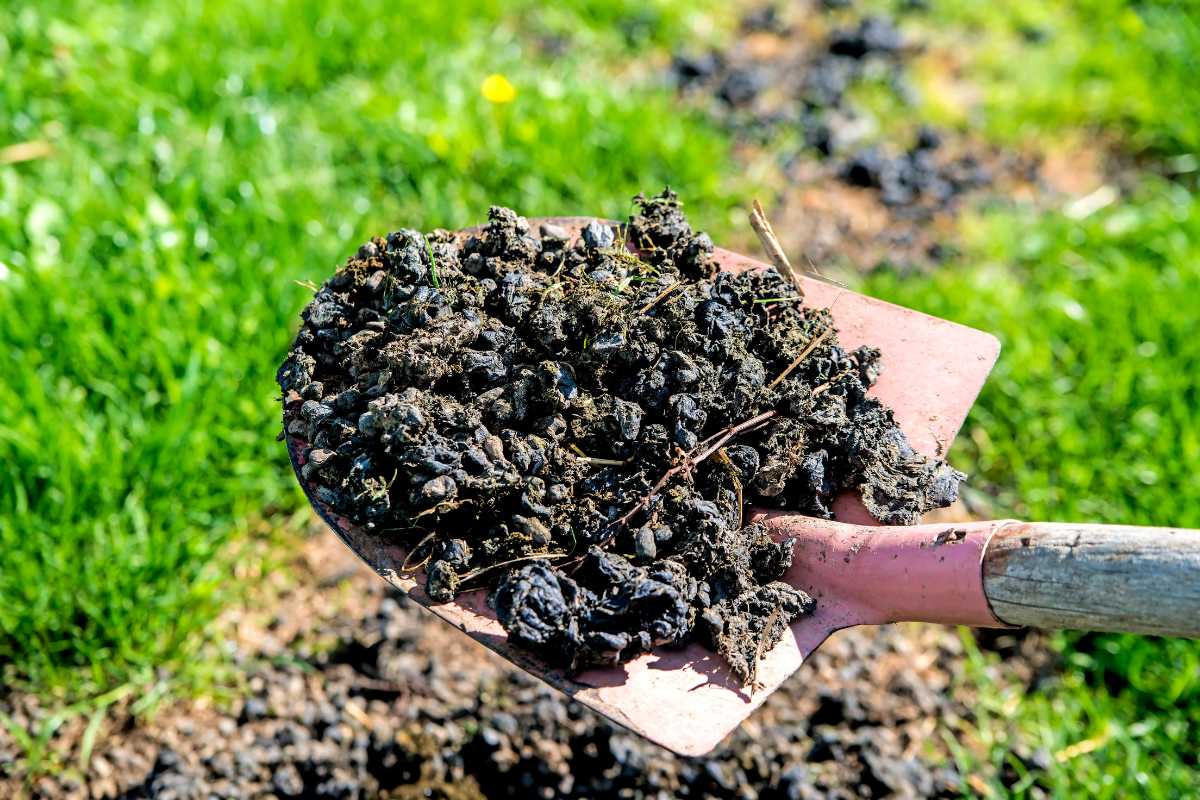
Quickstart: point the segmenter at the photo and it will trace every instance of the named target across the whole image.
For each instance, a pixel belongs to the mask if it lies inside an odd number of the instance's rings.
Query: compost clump
[[[371,239],[321,288],[303,313],[304,324],[278,375],[284,402],[284,422],[310,495],[330,511],[409,548],[409,567],[424,570],[428,596],[446,602],[465,589],[489,586],[496,611],[510,638],[566,669],[614,663],[653,648],[698,640],[722,654],[740,680],[753,682],[758,661],[794,620],[814,610],[814,599],[781,580],[791,564],[791,547],[744,518],[747,505],[776,506],[828,518],[834,495],[850,488],[883,523],[913,524],[923,512],[952,503],[963,474],[911,449],[886,406],[866,394],[882,368],[878,349],[841,347],[828,310],[808,307],[794,285],[774,271],[717,272],[710,238],[692,230],[673,191],[636,199],[638,211],[622,226],[592,220],[575,240],[554,224],[534,230],[509,208],[490,208],[487,225],[472,235],[404,230]]]

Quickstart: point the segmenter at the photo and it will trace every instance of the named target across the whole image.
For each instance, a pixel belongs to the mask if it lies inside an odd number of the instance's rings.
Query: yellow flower
[[[446,136],[440,132],[436,131],[427,135],[427,143],[430,148],[437,156],[442,157],[446,156],[450,150],[450,143]]]
[[[494,104],[506,104],[512,102],[517,94],[517,90],[504,75],[497,73],[486,77],[481,85],[481,93],[485,99]]]

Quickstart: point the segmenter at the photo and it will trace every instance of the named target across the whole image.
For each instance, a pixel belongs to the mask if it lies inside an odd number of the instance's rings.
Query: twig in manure
[[[410,565],[410,561],[412,557],[422,546],[436,535],[436,532],[430,532],[424,537],[410,550],[401,566],[400,573],[415,572],[427,564],[430,559],[429,554],[420,562],[416,564]]]
[[[796,359],[791,362],[767,387],[768,390],[773,389],[781,382],[831,334],[833,330],[832,327],[828,327],[823,330],[821,334],[812,339]]]
[[[608,459],[595,457],[583,456],[582,459],[590,464],[598,466],[627,466],[630,462],[626,460]]]
[[[624,526],[655,497],[672,478],[681,473],[689,473],[734,437],[740,434],[758,427],[776,415],[777,411],[771,410],[760,414],[735,425],[728,426],[709,437],[684,456],[683,460],[666,471],[648,492],[627,512],[611,524],[612,531],[598,544],[603,546],[611,542],[620,528]]]
[[[762,684],[758,682],[758,667],[764,655],[765,647],[770,631],[778,621],[780,614],[780,607],[776,605],[762,630],[763,635],[759,640],[756,649],[755,659],[751,667],[750,682],[754,691],[762,688]]]
[[[736,436],[759,427],[764,423],[776,415],[776,411],[772,410],[758,415],[741,423],[727,427],[718,433],[716,441],[705,450],[700,456],[696,457],[693,467],[706,459]]]
[[[800,296],[804,297],[805,293],[799,276],[791,264],[771,226],[759,201],[755,198],[749,218],[750,225],[756,233],[768,257],[772,263],[793,285]]]
[[[661,292],[652,300],[640,309],[638,313],[643,314],[647,312],[664,299],[673,291],[682,285],[682,281],[677,281]]]
[[[843,370],[843,371],[834,376],[824,383],[816,387],[811,391],[811,395],[815,396],[829,390],[835,383],[848,374],[849,370]]]
[[[738,475],[738,471],[732,460],[725,449],[723,448],[716,453],[715,459],[725,467],[729,476],[733,483],[735,489],[738,512],[738,521],[736,527],[740,529],[743,525],[744,496],[742,483]]]
[[[461,584],[478,577],[485,573],[498,568],[526,561],[544,558],[547,559],[554,559],[566,557],[570,554],[563,552],[551,552],[547,553],[540,553],[523,556],[497,563],[484,566],[460,576],[459,580]]]

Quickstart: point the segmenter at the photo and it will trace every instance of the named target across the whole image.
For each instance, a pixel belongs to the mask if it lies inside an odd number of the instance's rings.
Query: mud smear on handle
[[[775,544],[760,524],[743,525],[746,505],[775,506],[827,518],[836,492],[857,489],[868,509],[885,524],[913,524],[923,512],[952,503],[963,474],[911,450],[888,409],[866,394],[882,367],[877,349],[843,350],[827,310],[808,308],[793,286],[775,271],[716,272],[709,236],[692,231],[673,192],[636,198],[639,211],[623,226],[592,222],[573,245],[566,231],[547,225],[536,231],[511,210],[493,206],[484,230],[472,237],[402,230],[368,242],[315,293],[293,348],[279,371],[286,434],[306,442],[302,475],[317,499],[358,526],[410,547],[409,565],[426,569],[428,594],[445,602],[464,588],[491,587],[494,608],[512,640],[569,669],[613,663],[653,648],[698,640],[720,653],[742,681],[753,682],[757,663],[795,619],[814,609],[813,599],[780,580],[791,563],[790,543]]]

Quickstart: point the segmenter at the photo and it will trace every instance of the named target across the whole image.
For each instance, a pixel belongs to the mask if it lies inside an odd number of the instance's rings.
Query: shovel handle
[[[995,615],[1003,622],[1017,626],[1135,633],[1200,638],[1200,530],[1087,524],[998,521],[985,549],[982,564],[984,593]]]

